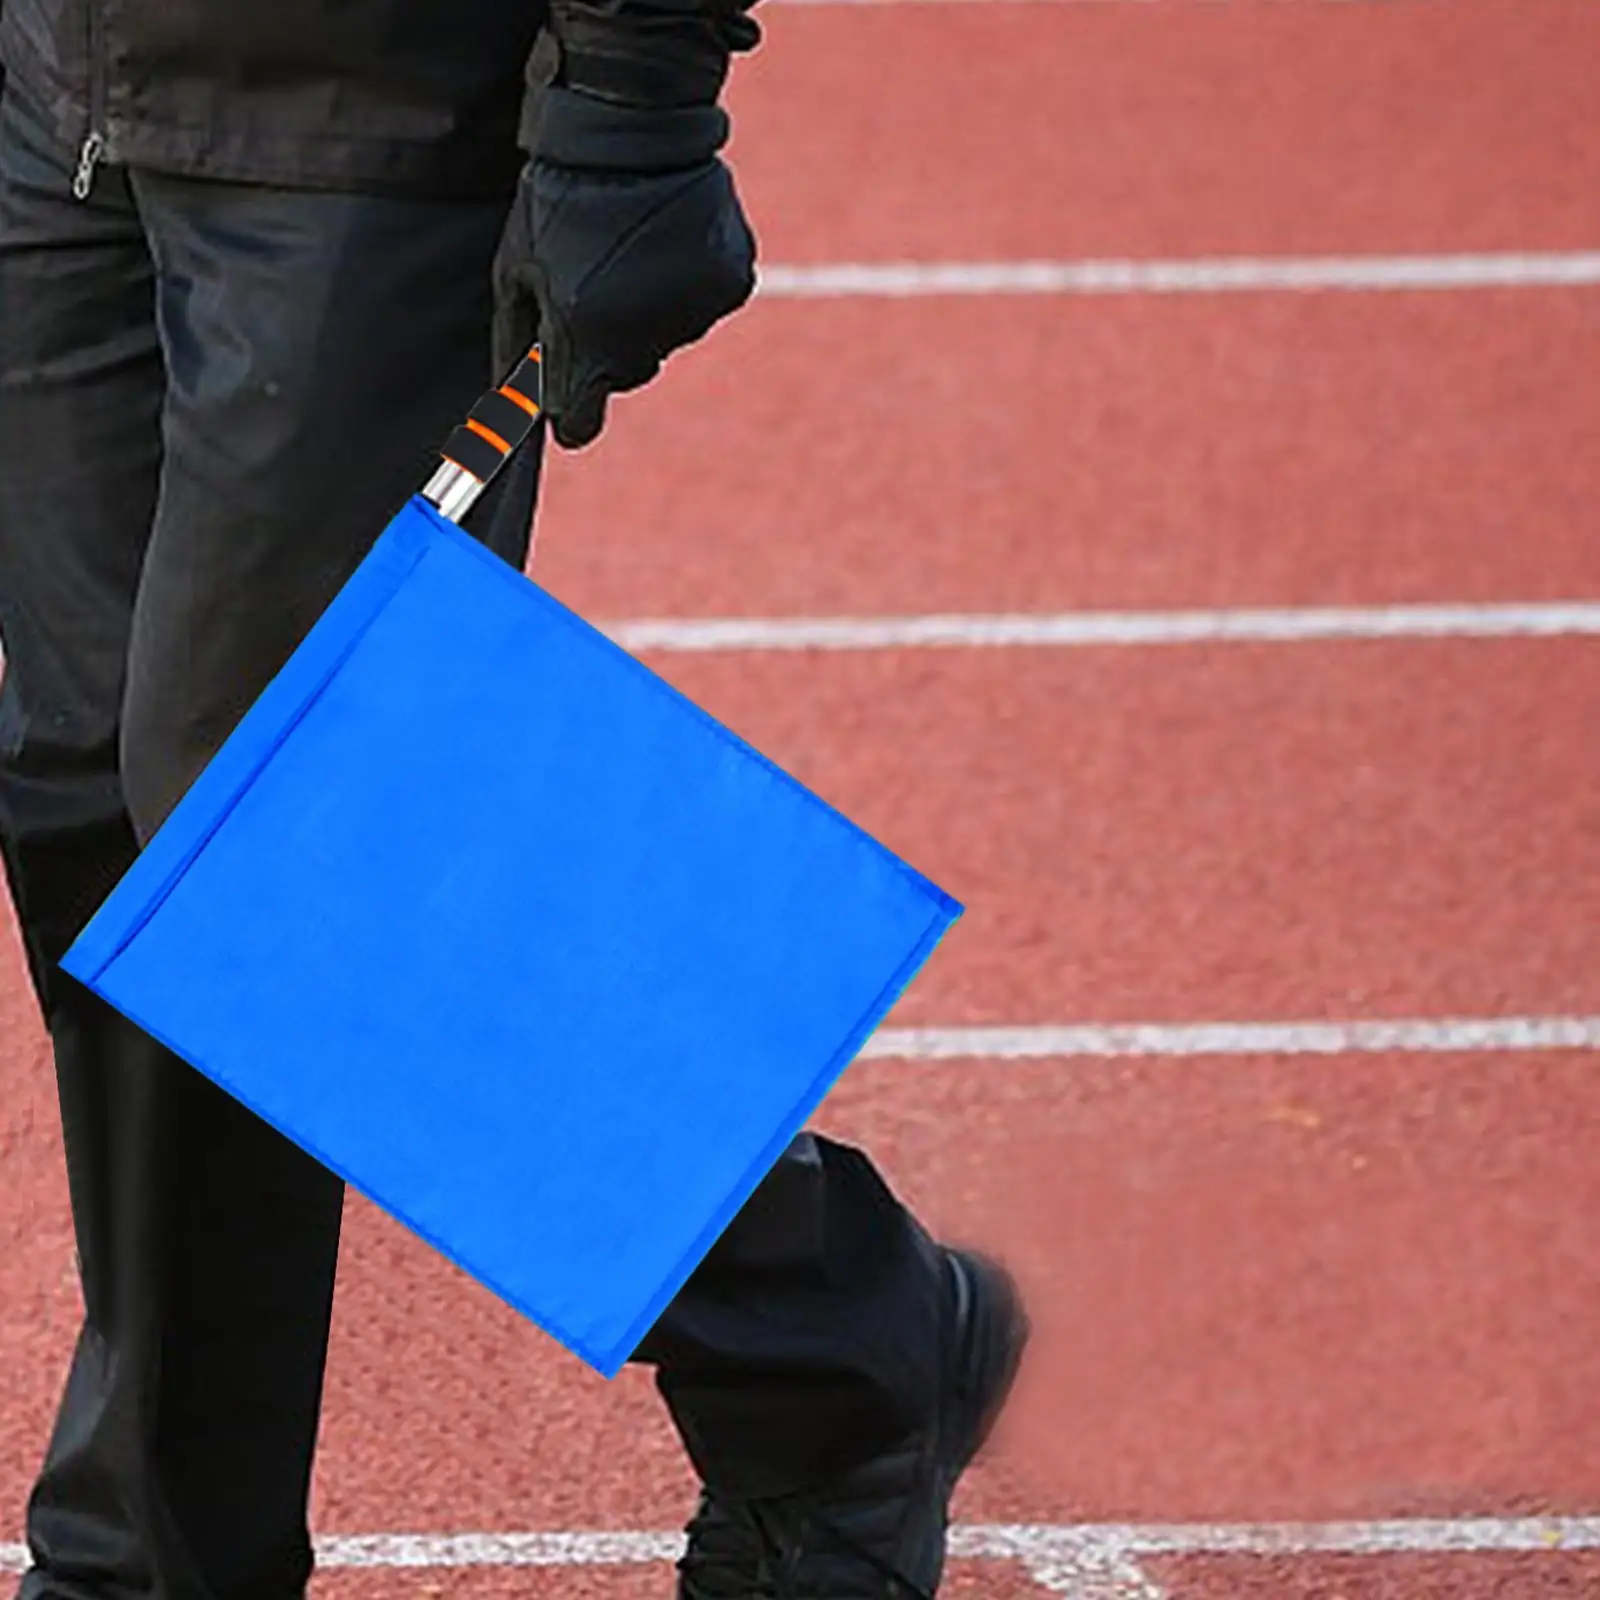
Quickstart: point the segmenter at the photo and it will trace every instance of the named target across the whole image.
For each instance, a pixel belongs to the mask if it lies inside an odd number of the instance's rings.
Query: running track
[[[767,50],[739,69],[737,163],[770,265],[756,306],[618,410],[608,438],[555,471],[539,535],[538,575],[960,895],[972,910],[824,1116],[831,1130],[866,1141],[938,1227],[1005,1248],[1032,1286],[1044,1332],[1001,1446],[964,1489],[951,1593],[966,1600],[1053,1593],[1089,1600],[1531,1600],[1600,1586],[1600,754],[1600,449],[1600,181],[1594,0],[1014,0],[833,4],[772,3]],[[602,1385],[361,1202],[352,1205],[317,1497],[326,1597],[661,1595],[690,1486],[640,1373]],[[45,1051],[10,947],[0,981],[0,1497],[14,1531],[77,1314]]]

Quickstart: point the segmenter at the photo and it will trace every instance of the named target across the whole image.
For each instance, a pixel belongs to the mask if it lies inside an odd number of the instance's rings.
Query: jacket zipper
[[[91,131],[86,137],[80,149],[78,164],[72,184],[72,195],[79,201],[87,201],[92,193],[95,172],[104,154],[105,142],[103,136],[97,131]]]
[[[89,127],[80,149],[78,163],[72,185],[72,195],[80,202],[87,201],[92,193],[96,170],[106,155],[107,142],[104,130],[106,97],[104,47],[101,8],[102,0],[86,0],[89,66]]]

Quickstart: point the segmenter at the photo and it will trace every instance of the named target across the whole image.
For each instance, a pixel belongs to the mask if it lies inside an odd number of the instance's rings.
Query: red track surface
[[[1442,641],[1147,650],[940,652],[751,659],[675,658],[661,663],[677,683],[937,877],[970,906],[969,918],[940,950],[902,1008],[907,1020],[1013,1022],[1583,1011],[1595,1001],[1595,930],[1600,927],[1600,839],[1594,813],[1595,750],[1581,732],[1600,701],[1600,641]]]
[[[552,477],[538,557],[541,579],[588,615],[842,614],[1580,598],[1592,594],[1596,562],[1592,509],[1600,500],[1600,329],[1593,290],[1488,293],[1160,298],[766,302],[674,367],[670,383],[616,405],[626,423]]]
[[[770,48],[738,74],[739,154],[769,259],[791,261],[1372,252],[1592,248],[1600,190],[1600,148],[1593,137],[1595,18],[1589,0],[1385,0],[1343,5],[1312,0],[1159,0],[1150,4],[796,10],[770,14]]]
[[[1597,598],[1600,290],[761,304],[627,402],[598,450],[556,464],[541,532],[540,577],[598,617],[820,614]],[[1592,1052],[859,1066],[827,1106],[826,1125],[871,1147],[937,1228],[1005,1247],[1032,1287],[1042,1335],[1000,1452],[962,1491],[968,1521],[1262,1521],[1600,1512],[1600,1082]],[[929,1024],[1597,1013],[1600,641],[1551,640],[662,658],[666,674],[949,886],[971,907],[898,1018]],[[1600,249],[1600,142],[1593,137],[1600,15],[1589,0],[1161,4],[774,9],[768,48],[737,74],[740,172],[774,262]],[[670,1527],[691,1486],[642,1374],[603,1385],[387,1220],[353,1206],[333,1356],[317,1518],[330,1533]],[[47,1059],[14,954],[0,967],[0,1504],[21,1507],[77,1315]],[[1539,1555],[1141,1558],[1172,1600],[1529,1600],[1596,1592],[1600,1557]],[[664,1594],[662,1568],[328,1574],[337,1599]],[[948,1591],[960,1600],[1041,1593],[1019,1566],[959,1561]]]

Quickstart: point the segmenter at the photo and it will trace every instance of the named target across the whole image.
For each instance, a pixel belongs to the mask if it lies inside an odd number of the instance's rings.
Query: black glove
[[[496,363],[507,371],[536,338],[542,342],[545,408],[558,441],[569,448],[587,444],[602,430],[608,395],[644,385],[671,352],[694,341],[747,300],[754,286],[755,243],[720,152],[728,136],[728,120],[716,104],[733,54],[754,48],[761,31],[746,14],[753,0],[551,0],[550,23],[532,53],[522,138],[530,156],[496,265]]]
[[[545,92],[534,160],[526,168],[498,263],[497,364],[506,371],[537,337],[543,345],[543,403],[558,443],[571,448],[587,444],[601,432],[608,395],[645,385],[671,352],[694,341],[747,300],[754,287],[755,244],[727,168],[716,155],[727,136],[727,118],[716,106],[640,109],[612,105],[573,90],[553,86]]]

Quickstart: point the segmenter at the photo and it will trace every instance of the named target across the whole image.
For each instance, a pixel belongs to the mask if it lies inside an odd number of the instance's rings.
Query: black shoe
[[[897,1448],[863,1463],[820,1490],[778,1498],[739,1500],[705,1491],[688,1531],[688,1549],[679,1564],[678,1600],[933,1600],[943,1572],[950,1500],[958,1479],[988,1438],[1013,1384],[1030,1329],[1013,1281],[999,1266],[977,1255],[946,1250],[950,1287],[945,1385],[936,1417]]]

